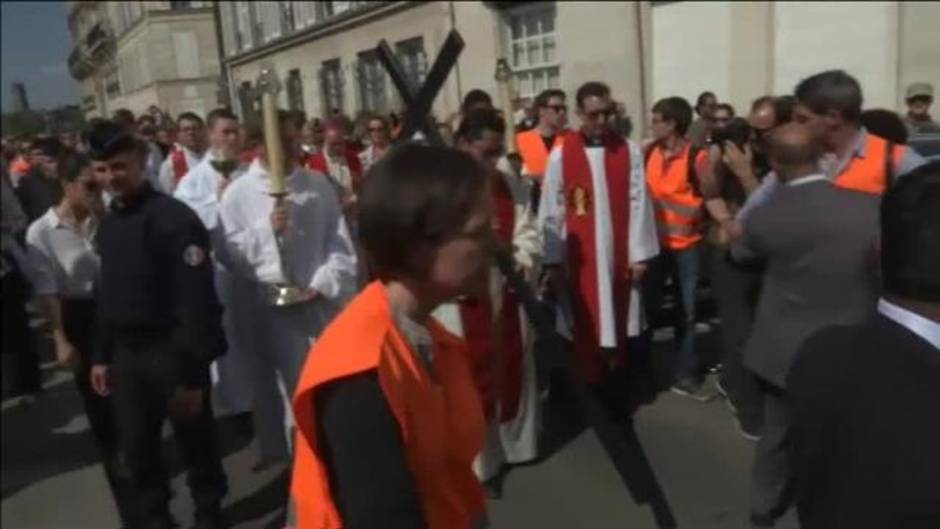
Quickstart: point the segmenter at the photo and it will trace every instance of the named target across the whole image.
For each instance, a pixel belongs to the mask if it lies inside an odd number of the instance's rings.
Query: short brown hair
[[[419,274],[423,272],[415,268],[413,257],[422,246],[439,244],[462,229],[487,188],[486,170],[470,155],[452,148],[426,146],[418,144],[405,144],[395,148],[372,167],[364,180],[359,213],[360,242],[378,277],[384,279]]]

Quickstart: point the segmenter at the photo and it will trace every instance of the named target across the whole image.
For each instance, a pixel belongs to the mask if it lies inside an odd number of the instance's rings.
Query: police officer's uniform
[[[134,196],[114,199],[98,230],[97,242],[101,258],[101,274],[98,297],[100,346],[94,364],[109,364],[119,435],[134,493],[138,520],[134,527],[157,528],[172,527],[167,505],[171,495],[161,452],[161,431],[173,393],[180,387],[201,389],[205,392],[201,413],[189,418],[169,417],[189,471],[188,480],[200,527],[221,527],[219,505],[228,488],[221,464],[218,434],[210,405],[209,363],[226,350],[220,308],[214,288],[208,233],[196,215],[180,201],[154,190],[141,174],[144,184]],[[135,140],[110,122],[93,128],[89,141],[94,159],[106,160],[115,154],[135,148]]]

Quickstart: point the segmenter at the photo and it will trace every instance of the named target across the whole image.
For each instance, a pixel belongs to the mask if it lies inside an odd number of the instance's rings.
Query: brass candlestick
[[[282,87],[271,63],[264,63],[257,84],[260,93],[266,150],[267,171],[270,177],[270,188],[269,193],[275,200],[275,208],[284,208],[288,196],[285,154],[281,137],[281,130],[276,97]],[[276,236],[283,282],[274,284],[264,284],[264,293],[267,303],[274,306],[291,305],[308,301],[313,297],[307,289],[293,284],[285,253],[285,237],[280,234]]]

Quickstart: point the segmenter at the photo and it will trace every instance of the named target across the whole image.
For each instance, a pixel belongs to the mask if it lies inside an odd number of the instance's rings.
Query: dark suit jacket
[[[863,325],[829,328],[815,335],[801,348],[789,377],[788,396],[790,400],[793,442],[792,462],[798,510],[802,529],[940,529],[940,351],[908,329],[879,314]]]
[[[782,388],[793,357],[804,340],[818,330],[833,325],[859,323],[872,313],[877,301],[878,268],[876,241],[879,231],[879,197],[836,187],[827,181],[817,181],[795,186],[783,186],[765,204],[754,209],[746,220],[743,237],[733,250],[735,256],[756,257],[766,260],[767,268],[754,326],[745,347],[744,358],[746,366],[763,378]]]

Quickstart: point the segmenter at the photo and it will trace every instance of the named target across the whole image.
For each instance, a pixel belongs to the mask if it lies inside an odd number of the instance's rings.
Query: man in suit
[[[807,341],[799,352],[787,380],[792,414],[794,488],[801,525],[805,529],[838,528],[868,529],[883,528],[923,529],[940,527],[940,327],[940,247],[937,243],[937,230],[940,225],[940,162],[933,162],[908,174],[886,193],[881,208],[883,296],[873,317],[859,325],[826,328]]]
[[[817,330],[836,324],[848,324],[861,322],[874,310],[877,294],[876,240],[878,232],[878,196],[837,188],[820,170],[818,163],[821,144],[810,128],[792,122],[774,131],[770,137],[769,153],[771,166],[784,186],[766,203],[754,209],[744,224],[742,237],[732,246],[732,255],[738,260],[765,259],[767,268],[754,326],[744,350],[745,366],[761,378],[765,421],[753,468],[751,519],[755,527],[771,527],[791,504],[788,452],[790,429],[786,379],[792,360],[802,343]]]

